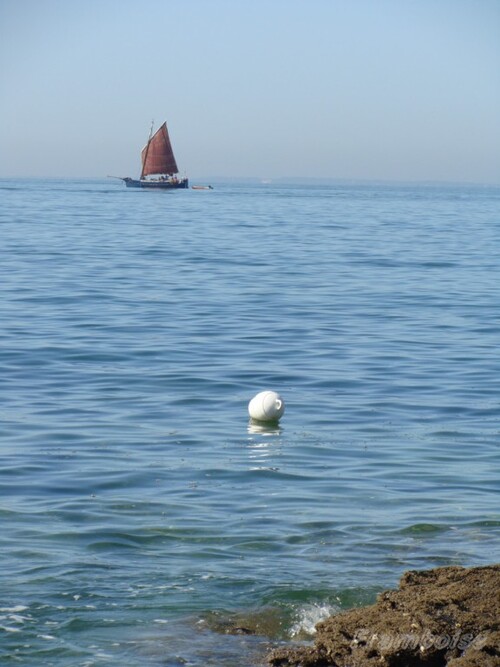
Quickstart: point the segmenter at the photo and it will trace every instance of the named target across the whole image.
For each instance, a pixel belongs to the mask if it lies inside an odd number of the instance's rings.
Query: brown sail
[[[178,173],[178,169],[171,145],[166,123],[164,123],[151,138],[141,154],[143,169],[142,167],[141,179],[148,175],[157,174],[165,174],[172,175]]]

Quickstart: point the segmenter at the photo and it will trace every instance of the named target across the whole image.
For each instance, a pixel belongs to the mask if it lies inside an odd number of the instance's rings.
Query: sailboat
[[[139,180],[128,177],[122,178],[127,187],[155,189],[185,189],[189,187],[188,178],[179,178],[177,164],[173,152],[167,128],[165,121],[156,132],[152,135],[153,125],[151,128],[150,136],[146,145],[141,152],[142,166],[141,176]]]

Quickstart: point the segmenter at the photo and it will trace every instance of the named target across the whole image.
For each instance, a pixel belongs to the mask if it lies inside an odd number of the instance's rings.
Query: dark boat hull
[[[138,180],[130,178],[122,178],[127,187],[133,188],[148,189],[170,190],[177,189],[187,189],[189,185],[188,179],[179,179],[174,181],[170,180]]]

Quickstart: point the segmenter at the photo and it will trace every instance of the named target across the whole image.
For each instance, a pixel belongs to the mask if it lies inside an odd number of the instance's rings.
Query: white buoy
[[[248,408],[249,415],[252,419],[263,422],[276,422],[280,419],[284,412],[285,406],[283,401],[279,394],[273,391],[268,391],[259,392],[249,403]]]

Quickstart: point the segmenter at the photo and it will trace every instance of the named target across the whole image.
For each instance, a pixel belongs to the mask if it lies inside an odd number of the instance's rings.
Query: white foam
[[[295,615],[296,619],[290,630],[290,637],[295,638],[305,635],[310,636],[316,634],[316,625],[321,621],[338,612],[339,608],[333,605],[322,603],[311,603],[298,608]]]

